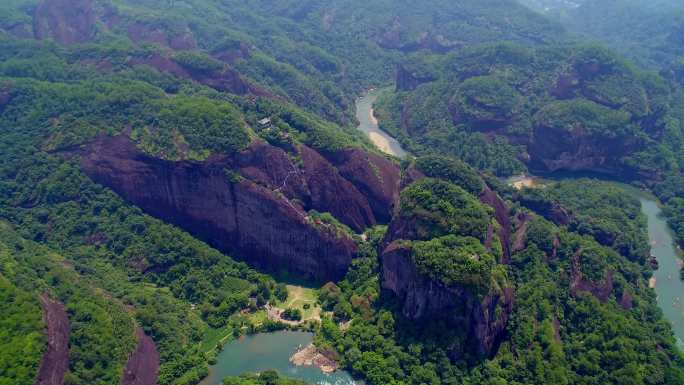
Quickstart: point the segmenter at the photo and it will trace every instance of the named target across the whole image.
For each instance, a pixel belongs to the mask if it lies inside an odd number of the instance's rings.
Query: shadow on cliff
[[[398,165],[379,155],[352,148],[332,154],[323,154],[301,144],[298,148],[300,163],[282,149],[257,141],[241,152],[229,155],[213,155],[205,161],[167,161],[144,154],[125,134],[114,137],[102,136],[87,146],[81,157],[82,168],[91,179],[112,189],[125,199],[141,208],[148,214],[178,226],[211,245],[261,269],[277,273],[285,270],[293,277],[318,281],[338,281],[344,276],[358,249],[353,235],[337,225],[318,219],[311,212],[328,213],[357,233],[378,223],[378,219],[389,218],[397,198],[400,174]]]

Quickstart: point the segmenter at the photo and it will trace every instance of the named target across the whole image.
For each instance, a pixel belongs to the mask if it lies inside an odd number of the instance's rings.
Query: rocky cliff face
[[[435,78],[427,76],[420,76],[420,75],[410,71],[405,67],[403,65],[399,65],[397,70],[396,79],[396,91],[411,91],[417,88],[419,85],[435,80]]]
[[[97,18],[93,9],[93,4],[92,0],[42,0],[36,8],[34,15],[34,34],[36,39],[44,39],[51,38],[64,45],[87,42],[92,38],[95,32],[95,25]]]
[[[493,289],[483,297],[471,293],[467,288],[456,285],[448,286],[421,273],[414,262],[411,245],[407,240],[422,240],[419,229],[416,228],[416,224],[400,215],[395,215],[389,226],[380,250],[382,271],[382,287],[397,297],[402,305],[402,312],[405,317],[417,321],[439,318],[447,320],[455,328],[465,331],[467,346],[453,346],[450,352],[451,358],[457,358],[467,351],[481,357],[493,356],[498,349],[499,342],[503,339],[508,321],[513,308],[514,294],[512,288]],[[504,252],[500,263],[508,263],[510,258],[510,243],[513,237],[509,206],[493,191],[486,185],[479,198],[481,202],[494,208],[494,218],[499,224],[497,234],[502,244]],[[494,228],[491,226],[487,239],[493,237]],[[422,174],[416,174],[411,179],[422,179]]]
[[[560,128],[540,126],[535,128],[532,139],[528,146],[528,151],[531,156],[530,167],[547,172],[563,171],[589,171],[622,175],[626,175],[631,172],[620,163],[622,157],[637,150],[641,147],[636,138],[613,139],[603,138],[580,131],[573,132]]]
[[[360,149],[353,148],[343,150],[333,154],[325,154],[326,158],[334,165],[341,176],[352,183],[366,199],[376,219],[380,222],[386,223],[390,221],[395,205],[399,197],[400,186],[402,179],[401,172],[397,164],[380,155],[366,152]]]
[[[506,326],[513,307],[513,294],[511,289],[505,289],[499,293],[492,292],[483,298],[478,298],[460,286],[445,286],[420,274],[412,260],[410,247],[404,246],[399,242],[392,242],[382,253],[383,288],[389,290],[403,302],[402,314],[412,320],[420,320],[429,317],[444,317],[456,327],[465,329],[467,348],[473,353],[482,357],[490,356],[496,353],[498,346],[504,335]],[[464,353],[464,346],[454,346],[449,355],[456,357]]]
[[[484,189],[480,196],[480,201],[488,205],[494,209],[494,216],[499,225],[498,235],[503,247],[503,255],[500,262],[506,264],[510,263],[510,255],[511,233],[512,230],[510,218],[510,209],[498,194],[485,185]]]
[[[609,269],[605,269],[603,278],[600,282],[593,281],[584,276],[582,269],[582,261],[583,251],[581,248],[572,256],[570,292],[575,295],[580,292],[586,292],[590,293],[600,301],[605,304],[608,301],[614,290],[613,271]]]
[[[172,162],[153,158],[140,152],[126,135],[115,137],[102,137],[91,144],[82,158],[82,166],[87,175],[97,182],[109,187],[153,216],[177,225],[221,250],[227,251],[256,266],[272,271],[285,269],[298,276],[320,280],[338,280],[343,277],[357,249],[351,238],[333,226],[313,221],[306,212],[313,209],[322,212],[330,212],[342,222],[359,231],[376,223],[371,204],[355,185],[374,191],[383,191],[379,186],[368,187],[373,181],[361,176],[352,182],[344,178],[335,166],[313,150],[304,146],[300,147],[301,165],[283,150],[264,143],[254,143],[246,150],[232,156],[213,156],[205,162]],[[361,161],[350,154],[339,156],[342,169]],[[393,195],[388,195],[386,202],[379,197],[372,198],[379,210],[393,205]],[[389,181],[399,174],[398,166],[386,169]]]

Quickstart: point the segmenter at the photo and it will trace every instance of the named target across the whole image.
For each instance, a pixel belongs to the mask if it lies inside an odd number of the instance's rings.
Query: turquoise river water
[[[671,324],[679,346],[684,349],[684,282],[680,279],[679,274],[681,259],[674,242],[673,235],[665,220],[662,216],[662,212],[655,198],[641,196],[642,212],[648,217],[648,226],[649,240],[651,244],[651,252],[657,259],[659,263],[659,269],[654,273],[655,281],[655,289],[658,297],[657,301],[665,316]]]
[[[282,375],[306,381],[315,385],[353,385],[357,384],[347,372],[339,370],[331,374],[327,374],[314,367],[298,367],[291,364],[288,359],[301,347],[305,347],[312,342],[313,337],[311,333],[292,331],[281,331],[270,333],[264,333],[247,336],[227,344],[217,358],[217,364],[210,368],[210,375],[199,385],[220,385],[225,376],[235,376],[248,372],[261,372],[267,370],[276,370]]]
[[[370,90],[367,94],[361,97],[356,100],[356,116],[359,123],[358,129],[367,134],[369,138],[378,148],[384,152],[399,158],[404,158],[407,154],[396,139],[392,137],[380,129],[378,122],[375,118],[373,112],[373,105],[379,96],[380,90]]]

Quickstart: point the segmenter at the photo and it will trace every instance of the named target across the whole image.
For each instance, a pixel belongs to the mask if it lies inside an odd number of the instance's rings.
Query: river
[[[679,347],[684,349],[684,282],[680,279],[679,274],[681,259],[676,248],[672,232],[669,227],[655,198],[646,196],[640,196],[642,211],[648,218],[648,232],[651,245],[651,253],[658,259],[659,269],[654,272],[655,288],[657,295],[657,301],[665,316],[671,324]]]
[[[370,140],[382,151],[388,154],[401,158],[406,157],[407,153],[401,146],[397,140],[379,128],[378,122],[373,113],[373,106],[377,99],[381,91],[374,89],[368,92],[365,96],[361,97],[356,100],[356,115],[359,122],[358,129],[367,134]]]
[[[656,198],[633,187],[617,182],[610,182],[624,189],[626,193],[635,195],[640,199],[642,213],[647,217],[648,236],[651,247],[651,254],[655,256],[658,261],[659,267],[653,274],[658,303],[666,319],[670,322],[679,347],[684,350],[684,281],[679,278],[680,265],[682,261],[671,231]],[[516,188],[542,186],[547,182],[560,179],[547,180],[537,177],[524,175],[508,178],[507,183]],[[564,178],[572,178],[571,175]]]
[[[314,385],[350,385],[361,384],[361,382],[355,382],[347,372],[340,370],[330,374],[323,373],[320,369],[313,367],[298,367],[291,364],[288,359],[296,352],[299,347],[306,346],[312,342],[313,334],[305,332],[291,331],[281,331],[270,333],[264,333],[247,336],[227,344],[217,358],[217,364],[210,367],[210,374],[199,385],[221,385],[223,378],[230,376],[235,376],[248,372],[261,372],[267,370],[277,370],[281,375],[302,380]]]

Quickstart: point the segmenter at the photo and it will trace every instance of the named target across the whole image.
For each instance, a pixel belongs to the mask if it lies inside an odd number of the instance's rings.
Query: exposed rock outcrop
[[[516,230],[513,236],[512,243],[512,252],[515,253],[524,250],[526,247],[527,234],[529,223],[533,218],[531,214],[527,213],[519,213],[516,217]]]
[[[400,242],[392,242],[382,253],[382,287],[392,292],[401,302],[403,315],[412,320],[424,320],[429,317],[437,317],[446,319],[456,327],[464,329],[469,349],[472,353],[482,357],[491,356],[497,352],[499,343],[504,336],[507,323],[513,307],[513,293],[511,289],[505,289],[501,292],[491,292],[483,298],[478,298],[463,287],[455,286],[446,286],[423,275],[419,272],[413,261],[410,247],[404,245]],[[463,347],[455,347],[450,353],[454,358],[463,353]]]
[[[526,199],[525,195],[521,193],[518,197],[518,199],[523,206],[529,209],[560,226],[566,226],[574,221],[574,214],[557,202],[550,202],[546,200]]]
[[[317,152],[303,145],[300,149],[304,172],[308,181],[309,197],[312,208],[318,211],[328,212],[358,232],[369,226],[375,225],[376,221],[369,204],[365,197],[348,181],[340,176],[336,168]]]
[[[195,71],[187,69],[175,62],[172,58],[158,54],[154,54],[148,57],[140,57],[131,59],[128,64],[135,65],[144,64],[155,68],[160,71],[169,73],[175,76],[182,78],[191,79],[199,83],[223,92],[228,92],[241,95],[251,94],[256,96],[271,97],[275,97],[270,92],[245,80],[237,71],[227,66],[219,70],[209,72]]]
[[[430,82],[435,80],[435,78],[430,76],[422,76],[416,73],[409,70],[403,65],[399,65],[397,70],[396,79],[396,91],[411,91],[415,89],[420,85],[425,83]]]
[[[604,277],[601,281],[597,282],[592,281],[586,278],[582,272],[582,258],[583,250],[580,248],[572,257],[571,285],[570,288],[572,294],[575,295],[580,292],[586,292],[590,293],[600,301],[603,303],[607,302],[613,292],[614,287],[613,276],[614,272],[608,268],[604,272]]]
[[[62,385],[64,382],[64,377],[69,367],[69,346],[70,324],[64,305],[58,301],[54,301],[45,294],[40,296],[40,300],[43,310],[43,318],[47,326],[48,347],[43,356],[35,384],[38,385]]]
[[[231,44],[226,44],[216,49],[212,53],[213,57],[228,64],[232,64],[241,59],[246,59],[250,58],[251,54],[251,48],[246,43],[239,41],[241,42],[234,42]]]
[[[436,53],[445,53],[453,49],[460,47],[462,44],[448,40],[446,37],[440,34],[434,34],[427,31],[422,32],[416,40],[408,41],[404,41],[404,28],[399,17],[395,17],[390,25],[380,37],[378,44],[382,47],[388,49],[395,49],[406,53],[413,52],[420,50],[429,50]]]
[[[138,344],[135,350],[129,358],[124,371],[120,384],[123,385],[156,385],[159,369],[160,357],[153,340],[148,336],[144,332],[139,326],[136,333]]]
[[[340,175],[352,183],[367,199],[376,219],[381,222],[389,222],[395,205],[399,198],[400,185],[402,180],[400,168],[397,164],[380,155],[367,152],[357,148],[343,150],[332,154],[325,154],[326,158],[336,167]]]
[[[633,302],[634,300],[632,295],[626,290],[624,290],[621,296],[620,302],[620,306],[625,310],[631,310],[633,307]]]
[[[41,0],[36,9],[34,15],[34,36],[38,39],[44,39],[51,38],[62,44],[67,45],[87,42],[91,40],[94,35],[97,18],[93,8],[93,4],[92,0]]]
[[[355,185],[370,191],[385,192],[383,186],[372,186],[372,181],[361,176],[352,181],[347,180],[335,166],[315,151],[305,146],[299,147],[300,164],[282,149],[257,141],[246,150],[229,157],[216,155],[203,162],[172,162],[153,158],[139,151],[126,135],[115,137],[101,137],[90,145],[82,159],[83,170],[95,181],[109,187],[150,214],[181,227],[212,245],[260,267],[274,271],[285,269],[298,276],[320,280],[334,281],[342,278],[356,252],[356,246],[350,237],[330,225],[315,223],[309,217],[307,211],[329,212],[342,222],[359,231],[376,223],[371,204]],[[343,169],[364,161],[362,151],[355,156],[353,151],[335,157]],[[384,207],[391,207],[390,199],[372,198],[379,211]],[[399,172],[388,167],[385,172],[389,181]]]
[[[488,205],[494,209],[495,218],[499,225],[498,235],[503,248],[503,254],[501,262],[506,264],[510,263],[510,256],[511,232],[510,209],[498,194],[485,185],[484,189],[480,197],[480,201]]]
[[[614,139],[602,138],[579,130],[569,131],[563,128],[539,126],[534,129],[533,137],[528,146],[528,150],[532,158],[530,164],[533,168],[548,172],[563,171],[586,171],[622,175],[630,174],[628,170],[620,163],[620,159],[626,154],[636,151],[642,146],[636,142],[637,138],[632,137],[621,139]]]
[[[33,36],[32,30],[33,31],[32,27],[29,23],[25,22],[22,22],[4,27],[3,30],[15,37],[20,38],[32,38]]]
[[[154,43],[176,50],[191,50],[197,48],[197,43],[191,31],[187,30],[181,31],[174,34],[168,33],[165,29],[156,27],[142,22],[135,22],[128,26],[128,35],[131,40],[137,43],[143,42]]]

